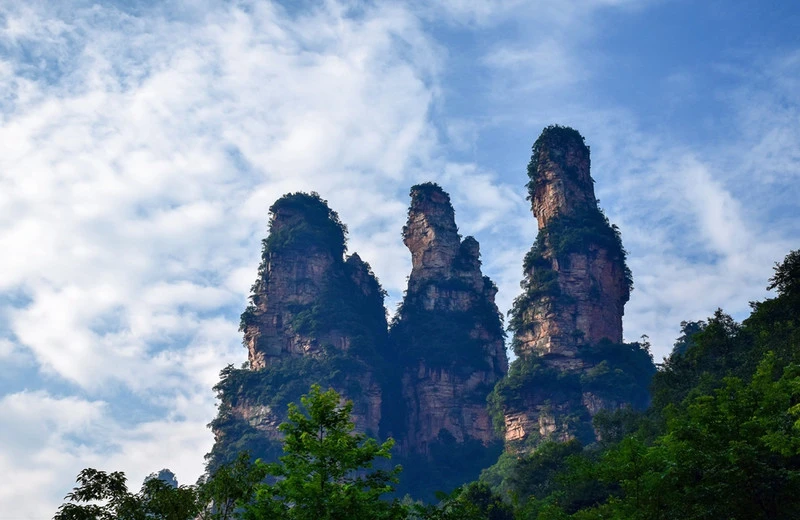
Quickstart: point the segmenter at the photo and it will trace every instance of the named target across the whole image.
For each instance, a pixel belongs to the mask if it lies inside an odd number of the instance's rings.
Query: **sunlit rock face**
[[[385,374],[384,359],[388,337],[383,291],[369,266],[356,254],[345,257],[345,228],[334,211],[316,194],[294,193],[282,197],[270,209],[269,235],[263,240],[262,261],[251,293],[251,303],[242,315],[241,328],[248,353],[248,367],[240,369],[229,368],[220,385],[227,391],[220,391],[220,414],[214,424],[218,443],[226,442],[231,446],[246,445],[256,452],[263,444],[282,439],[277,426],[285,420],[288,402],[297,402],[313,382],[334,388],[353,403],[352,417],[358,430],[377,436],[380,430]],[[253,438],[249,445],[235,435]]]
[[[611,381],[607,373],[620,374],[616,367],[609,367],[609,359],[628,356],[643,366],[645,374],[653,368],[645,351],[637,352],[638,345],[622,346],[622,319],[632,284],[618,229],[610,224],[598,206],[590,170],[590,153],[581,134],[570,128],[552,126],[545,129],[534,145],[528,172],[528,194],[539,231],[536,241],[524,261],[523,293],[515,300],[510,326],[514,333],[513,348],[519,357],[517,371],[512,367],[511,373],[516,382],[524,381],[516,395],[501,400],[506,442],[535,444],[540,439],[564,440],[578,435],[589,441],[593,433],[587,422],[602,409],[613,409],[646,401],[646,385],[641,390],[645,397],[593,390],[592,385]]]
[[[406,294],[391,330],[391,339],[403,370],[400,393],[404,406],[400,438],[402,449],[412,453],[426,453],[432,443],[446,435],[458,442],[478,440],[487,445],[497,439],[486,408],[486,398],[496,382],[508,371],[502,323],[495,301],[496,287],[481,271],[479,243],[472,237],[460,238],[449,196],[436,184],[428,183],[412,187],[408,219],[403,231],[404,242],[412,254],[412,268]]]
[[[343,298],[351,294],[378,304],[367,311],[374,322],[371,333],[379,336],[386,325],[379,284],[357,253],[344,260],[345,243],[344,228],[333,211],[328,208],[326,203],[314,196],[299,193],[285,196],[272,206],[269,235],[263,242],[262,263],[251,295],[252,305],[243,317],[242,326],[251,369],[257,370],[287,356],[317,355],[325,345],[339,351],[347,351],[351,346],[354,333],[348,326],[325,317],[333,311],[319,306],[336,298],[335,291],[344,291]],[[346,300],[345,304],[353,305],[358,303]],[[374,321],[374,316],[384,317]]]
[[[574,358],[582,345],[593,345],[605,339],[617,344],[622,341],[622,320],[625,304],[630,297],[629,282],[623,249],[615,230],[599,212],[590,171],[589,150],[578,132],[568,128],[552,127],[545,130],[537,141],[529,169],[529,195],[533,213],[537,220],[540,235],[525,267],[529,293],[537,293],[523,311],[525,324],[515,337],[518,352],[534,352]]]

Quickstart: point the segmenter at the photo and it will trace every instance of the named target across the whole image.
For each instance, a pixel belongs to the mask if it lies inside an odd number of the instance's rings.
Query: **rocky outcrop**
[[[622,320],[625,304],[630,297],[631,277],[625,263],[625,254],[617,228],[609,223],[598,207],[589,170],[590,166],[589,150],[578,131],[561,127],[550,127],[537,139],[529,168],[529,197],[539,228],[539,237],[525,260],[524,305],[515,308],[515,348],[521,355],[530,352],[575,358],[583,345],[595,345],[604,339],[619,344],[622,340]],[[570,360],[562,360],[566,367]]]
[[[571,129],[559,127],[550,127],[544,131],[534,145],[534,153],[528,171],[530,180],[527,186],[534,216],[540,230],[547,227],[552,220],[560,216],[571,216],[598,207],[594,192],[593,181],[590,175],[590,152],[579,133]]]
[[[473,237],[460,238],[454,217],[454,211],[448,195],[437,184],[427,183],[411,188],[411,205],[402,237],[412,256],[412,268],[405,297],[392,326],[391,339],[403,370],[400,394],[405,406],[400,438],[402,448],[409,453],[426,453],[432,444],[444,435],[460,443],[477,439],[487,445],[496,439],[484,401],[494,385],[508,371],[501,317],[494,302],[496,287],[481,271],[479,244]]]
[[[590,173],[590,154],[582,136],[571,128],[552,126],[545,129],[534,145],[532,158],[528,168],[529,181],[527,185],[532,211],[538,222],[538,236],[524,263],[523,293],[513,303],[510,326],[514,333],[512,346],[519,357],[505,382],[493,393],[495,417],[502,427],[508,442],[533,444],[544,438],[562,440],[578,436],[590,441],[593,432],[587,422],[600,410],[647,402],[647,380],[654,369],[648,352],[637,344],[622,344],[622,318],[632,285],[618,229],[610,223],[598,206]]]
[[[254,370],[262,369],[287,356],[315,355],[320,352],[321,343],[335,344],[340,348],[346,348],[346,338],[335,330],[315,331],[324,333],[326,337],[312,336],[302,322],[301,313],[306,312],[321,299],[334,272],[340,276],[343,269],[344,231],[332,216],[324,202],[306,194],[291,194],[277,201],[272,207],[268,238],[263,241],[262,258],[257,279],[252,288],[251,302],[242,317],[241,328],[244,334],[244,343],[247,348],[250,368]],[[325,241],[317,241],[315,237],[329,235]]]
[[[288,402],[297,402],[313,383],[332,387],[353,402],[353,417],[357,430],[377,436],[380,429],[383,404],[382,384],[385,378],[385,352],[388,338],[386,314],[383,302],[385,294],[368,265],[355,253],[345,259],[345,228],[334,211],[316,194],[295,193],[284,196],[272,206],[268,237],[263,241],[262,260],[251,294],[251,303],[242,315],[240,327],[248,353],[248,367],[241,369],[227,368],[217,389],[220,399],[220,414],[213,424],[218,441],[211,456],[225,450],[232,436],[252,436],[254,457],[259,455],[262,445],[281,438],[277,427],[285,418]],[[219,456],[220,463],[229,457]]]

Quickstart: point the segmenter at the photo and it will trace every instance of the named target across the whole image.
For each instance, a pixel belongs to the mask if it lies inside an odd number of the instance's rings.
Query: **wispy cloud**
[[[225,363],[243,361],[237,320],[255,273],[269,205],[284,192],[311,189],[321,192],[348,222],[365,257],[382,273],[394,270],[396,260],[378,255],[382,244],[402,249],[397,232],[406,205],[395,200],[398,185],[407,189],[406,175],[433,153],[438,142],[427,117],[436,93],[438,51],[409,11],[377,6],[350,18],[334,3],[294,16],[269,3],[244,3],[208,6],[206,12],[168,13],[156,6],[127,12],[109,5],[81,5],[53,14],[42,4],[24,8],[3,7],[1,80],[3,125],[0,129],[0,291],[24,295],[3,308],[2,354],[32,352],[43,380],[31,380],[5,397],[3,422],[17,420],[8,415],[27,407],[33,414],[19,421],[21,435],[3,444],[4,473],[26,476],[0,500],[7,512],[13,503],[37,504],[17,514],[40,518],[51,515],[78,468],[93,464],[113,464],[139,478],[159,464],[172,466],[184,481],[196,479],[212,440],[205,426],[215,412],[211,388]],[[163,419],[127,425],[125,395],[161,412]],[[48,432],[35,447],[23,439],[26,430]],[[53,384],[75,396],[54,397],[38,389]],[[64,414],[77,420],[54,429],[45,425],[60,422]],[[397,292],[405,278],[386,276]],[[91,434],[90,441],[75,441],[77,434]],[[53,460],[41,467],[37,461],[52,456]]]
[[[645,125],[633,108],[592,94],[609,61],[590,45],[603,33],[595,16],[635,12],[652,2],[589,0],[578,2],[459,2],[365,5],[329,3],[296,11],[268,2],[94,3],[8,2],[0,6],[0,345],[4,396],[0,397],[0,470],[16,480],[0,492],[0,510],[35,519],[51,516],[78,469],[94,464],[130,472],[134,486],[148,472],[171,466],[183,483],[195,480],[212,439],[205,426],[215,412],[211,388],[224,364],[245,360],[236,324],[255,274],[269,206],[284,192],[313,189],[329,200],[351,229],[350,246],[372,265],[395,304],[402,293],[411,262],[400,237],[411,183],[434,179],[451,192],[461,232],[480,239],[485,272],[499,284],[498,305],[505,311],[518,293],[522,258],[537,233],[523,189],[531,143],[544,125],[555,122],[578,127],[591,145],[596,186],[606,212],[621,227],[637,285],[624,322],[629,339],[648,333],[662,354],[677,334],[679,320],[704,318],[719,305],[741,316],[748,300],[762,297],[771,264],[797,244],[795,192],[800,172],[798,52],[753,57],[728,72],[733,79],[712,94],[733,123],[724,138],[693,142]],[[458,39],[478,41],[464,56],[458,55]]]

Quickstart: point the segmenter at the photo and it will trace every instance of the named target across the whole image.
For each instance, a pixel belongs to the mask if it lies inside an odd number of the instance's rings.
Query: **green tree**
[[[175,486],[152,475],[146,479],[139,493],[134,494],[128,490],[124,473],[120,472],[109,473],[90,468],[81,471],[77,478],[78,485],[65,497],[68,501],[60,507],[55,515],[53,520],[149,520],[155,518],[161,520],[192,520],[201,510],[195,487],[190,486]]]
[[[284,445],[285,455],[280,458],[280,462],[267,465],[269,474],[277,479],[273,482],[258,485],[253,501],[244,505],[243,518],[247,520],[263,520],[276,518],[296,520],[323,520],[398,519],[405,518],[407,510],[397,501],[383,501],[381,496],[394,490],[400,466],[388,471],[372,468],[376,458],[389,459],[393,443],[391,439],[381,444],[363,434],[354,432],[354,424],[351,420],[352,402],[343,403],[340,395],[332,389],[323,393],[318,385],[313,385],[309,394],[301,398],[302,408],[293,404],[289,404],[288,421],[279,427],[285,436]]]
[[[256,491],[256,486],[266,478],[268,471],[267,465],[258,460],[252,463],[249,453],[242,452],[235,461],[222,466],[211,476],[200,480],[197,487],[197,496],[201,505],[199,518],[203,520],[228,520],[236,518],[240,518],[239,514],[243,505],[251,502]]]
[[[487,483],[481,482],[473,482],[457,489],[448,495],[440,492],[436,494],[440,501],[437,505],[416,504],[413,509],[416,517],[426,520],[514,520],[513,507],[502,500],[500,496],[492,491]]]
[[[776,263],[773,269],[775,272],[773,276],[769,281],[768,290],[776,289],[780,295],[791,295],[800,293],[800,250],[794,250],[787,255],[782,263]]]
[[[288,421],[279,427],[284,434],[284,454],[278,463],[251,462],[248,453],[241,453],[235,461],[222,466],[210,476],[200,480],[196,486],[175,486],[153,475],[147,479],[139,493],[129,492],[123,472],[108,473],[90,468],[81,471],[77,478],[78,486],[65,498],[69,501],[59,508],[53,520],[186,520],[198,518],[204,520],[271,520],[275,519],[298,520],[399,520],[407,517],[407,509],[397,501],[382,501],[381,496],[394,490],[400,466],[390,470],[372,469],[376,458],[390,459],[393,440],[381,444],[361,433],[354,432],[354,424],[351,420],[352,402],[343,403],[340,395],[333,390],[322,392],[319,385],[313,385],[308,395],[301,397],[302,407],[289,404]]]
[[[666,432],[649,446],[636,436],[630,436],[603,454],[585,478],[596,479],[621,490],[602,504],[576,514],[574,518],[665,519],[776,519],[800,517],[800,424],[800,405],[800,366],[791,365],[778,369],[775,355],[767,354],[749,384],[736,377],[725,378],[722,387],[709,394],[690,398],[681,406],[671,406],[666,410],[667,420]]]

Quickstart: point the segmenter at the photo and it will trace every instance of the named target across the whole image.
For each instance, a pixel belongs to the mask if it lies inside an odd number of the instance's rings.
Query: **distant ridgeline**
[[[269,235],[262,243],[262,263],[240,326],[249,355],[246,368],[225,367],[215,388],[220,402],[218,415],[211,424],[217,442],[207,457],[210,472],[247,449],[251,456],[273,461],[282,453],[278,425],[286,419],[287,403],[294,402],[314,383],[333,388],[354,402],[353,415],[358,430],[382,439],[392,437],[397,441],[395,461],[405,465],[400,492],[429,499],[435,489],[447,490],[474,479],[497,459],[505,443],[508,449],[530,449],[543,439],[595,439],[590,418],[602,408],[645,407],[649,401],[647,387],[655,370],[647,349],[637,344],[622,344],[622,313],[632,285],[619,235],[597,206],[589,170],[589,151],[577,131],[556,126],[546,128],[534,146],[527,189],[541,231],[524,264],[523,294],[515,300],[510,322],[516,359],[509,372],[502,317],[495,303],[496,285],[481,272],[479,244],[473,237],[460,237],[449,196],[437,184],[427,183],[411,187],[411,203],[402,235],[413,259],[406,294],[391,324],[387,323],[383,289],[368,265],[356,253],[346,256],[346,227],[318,194],[293,193],[280,198],[270,209]]]

